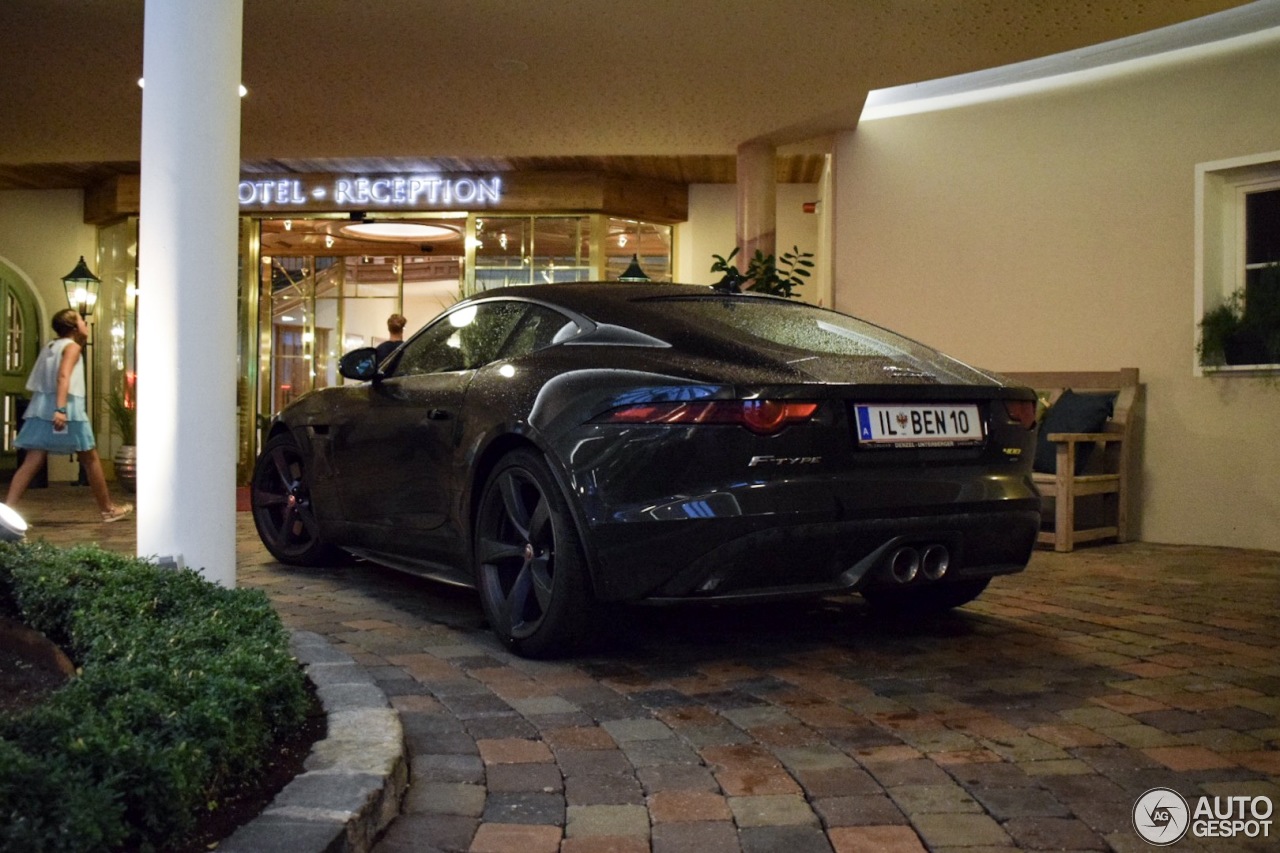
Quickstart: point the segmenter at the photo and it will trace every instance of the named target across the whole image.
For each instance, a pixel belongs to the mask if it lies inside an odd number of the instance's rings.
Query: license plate
[[[910,447],[943,447],[981,444],[984,438],[983,425],[977,405],[971,404],[929,404],[895,405],[861,404],[855,406],[859,445]]]

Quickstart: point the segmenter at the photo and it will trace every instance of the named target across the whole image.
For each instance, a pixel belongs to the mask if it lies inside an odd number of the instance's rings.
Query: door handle
[[[436,408],[427,411],[427,418],[430,420],[435,420],[439,421],[451,419],[452,415],[448,410]]]

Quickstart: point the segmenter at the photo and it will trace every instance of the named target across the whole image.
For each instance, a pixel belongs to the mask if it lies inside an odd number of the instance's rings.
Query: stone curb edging
[[[365,853],[398,812],[408,781],[403,731],[398,715],[370,675],[349,656],[332,647],[323,636],[311,632],[295,631],[291,637],[291,650],[305,668],[327,716],[327,736],[314,745],[301,774],[288,783],[263,812],[216,847],[222,853]]]

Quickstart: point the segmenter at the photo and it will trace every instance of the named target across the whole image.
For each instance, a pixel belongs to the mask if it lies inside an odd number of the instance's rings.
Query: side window
[[[501,355],[502,358],[510,359],[519,357],[544,348],[550,345],[559,331],[572,322],[558,312],[542,306],[531,306],[525,313],[522,322],[512,335]]]
[[[493,302],[482,303],[475,307],[471,320],[458,328],[459,344],[462,350],[467,369],[474,369],[497,360],[504,346],[529,306],[522,302]],[[472,313],[470,308],[464,313]]]
[[[399,357],[392,368],[392,376],[444,372],[462,369],[461,353],[457,348],[448,346],[448,338],[457,331],[445,320],[441,320],[421,332],[404,344]]]
[[[468,307],[447,314],[407,342],[392,370],[392,375],[398,376],[474,369],[496,360],[527,307],[523,302],[491,302]]]

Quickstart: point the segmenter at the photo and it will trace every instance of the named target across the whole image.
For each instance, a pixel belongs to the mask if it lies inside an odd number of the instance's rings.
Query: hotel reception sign
[[[374,173],[242,173],[237,189],[240,214],[247,216],[294,216],[324,213],[368,213],[401,214],[432,211],[466,213],[600,213],[662,223],[686,221],[689,193],[686,185],[638,177],[582,172],[529,172],[513,171],[500,173],[432,172]]]
[[[397,173],[241,173],[237,191],[241,215],[252,217],[295,216],[305,214],[362,212],[403,213],[431,211],[537,214],[597,213],[661,223],[684,222],[688,217],[688,187],[683,184],[640,177],[587,172],[546,172],[512,171],[499,174],[409,172]],[[86,192],[84,222],[103,225],[140,212],[140,175],[116,175]]]
[[[501,205],[503,196],[502,178],[497,176],[444,175],[436,174],[411,175],[397,174],[377,176],[324,175],[244,176],[238,186],[238,198],[242,212],[290,211],[475,209]]]

